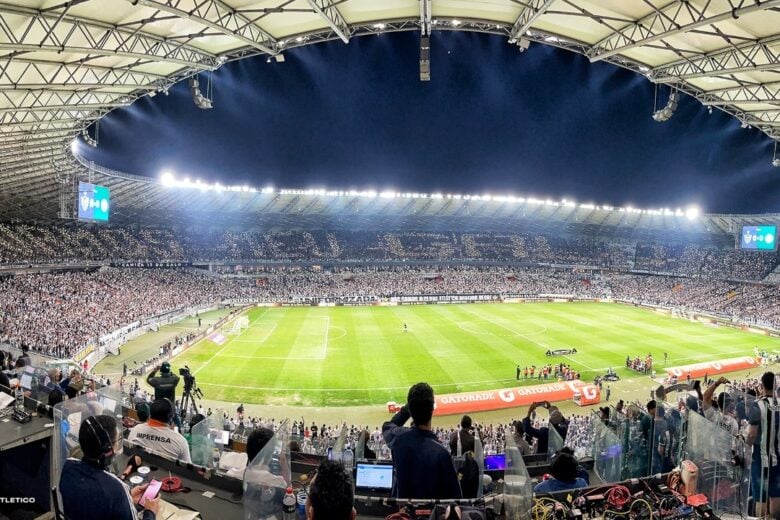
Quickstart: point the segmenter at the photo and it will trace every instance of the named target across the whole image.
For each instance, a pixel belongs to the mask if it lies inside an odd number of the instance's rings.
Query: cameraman
[[[166,361],[159,366],[154,368],[151,373],[147,376],[147,383],[154,388],[154,399],[157,400],[165,398],[169,399],[172,403],[175,402],[175,391],[180,379],[176,374],[172,373],[170,364]],[[156,376],[159,369],[161,376]]]

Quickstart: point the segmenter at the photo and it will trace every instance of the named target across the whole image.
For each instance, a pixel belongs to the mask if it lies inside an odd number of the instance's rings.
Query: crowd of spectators
[[[245,282],[207,276],[184,270],[132,269],[103,268],[96,271],[61,272],[45,274],[19,275],[0,279],[0,342],[20,348],[29,347],[34,351],[59,357],[69,357],[90,342],[97,343],[100,337],[119,328],[143,319],[189,306],[216,303],[225,299],[257,295],[253,287]]]
[[[177,261],[228,262],[369,261],[407,260],[422,261],[451,261],[455,260],[573,264],[622,270],[634,269],[688,276],[744,280],[761,280],[778,265],[777,253],[758,253],[719,248],[709,244],[690,243],[686,245],[630,241],[597,237],[544,235],[536,233],[503,233],[328,231],[246,232],[224,231],[197,231],[128,227],[50,226],[18,224],[0,224],[0,264],[21,264],[72,263],[82,261]],[[239,270],[246,272],[254,268],[243,264]]]

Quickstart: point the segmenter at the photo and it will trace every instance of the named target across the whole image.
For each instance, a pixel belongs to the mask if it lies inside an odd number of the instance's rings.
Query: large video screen
[[[83,182],[79,182],[79,190],[77,202],[78,208],[78,220],[103,221],[108,221],[109,217],[110,203],[110,189],[106,187]]]
[[[777,226],[743,226],[740,238],[740,249],[767,251],[773,251],[777,250]]]

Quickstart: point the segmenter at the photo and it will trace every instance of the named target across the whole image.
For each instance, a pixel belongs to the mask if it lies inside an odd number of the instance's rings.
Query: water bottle
[[[213,450],[213,467],[215,470],[218,469],[220,457],[219,449],[215,447]]]
[[[283,499],[282,505],[283,517],[284,520],[295,520],[296,509],[297,501],[295,496],[293,493],[293,487],[287,487],[285,495]]]
[[[347,447],[344,452],[342,458],[344,467],[350,471],[353,469],[354,461],[354,453],[351,447]]]
[[[14,406],[16,410],[24,410],[24,395],[20,384],[17,384],[14,392],[15,402]]]
[[[307,494],[305,489],[301,489],[297,495],[297,507],[296,520],[306,520],[306,510],[305,510],[307,498]]]

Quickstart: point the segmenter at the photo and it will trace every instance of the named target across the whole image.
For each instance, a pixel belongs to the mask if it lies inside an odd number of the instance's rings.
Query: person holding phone
[[[384,439],[391,451],[394,469],[394,478],[391,495],[394,498],[449,499],[460,499],[462,495],[455,468],[450,454],[446,448],[440,444],[432,430],[432,418],[435,402],[433,389],[426,383],[422,382],[412,386],[408,391],[406,404],[388,421],[383,424],[382,430]],[[403,426],[410,418],[414,421],[412,427]]]
[[[82,423],[79,430],[79,444],[84,455],[81,460],[70,458],[64,464],[59,485],[63,511],[66,517],[72,519],[83,518],[93,520],[137,520],[137,509],[142,510],[142,520],[155,520],[159,511],[160,501],[152,491],[145,496],[149,486],[137,486],[130,490],[119,478],[108,471],[115,455],[122,450],[122,439],[118,432],[115,418],[108,415],[88,416]]]

